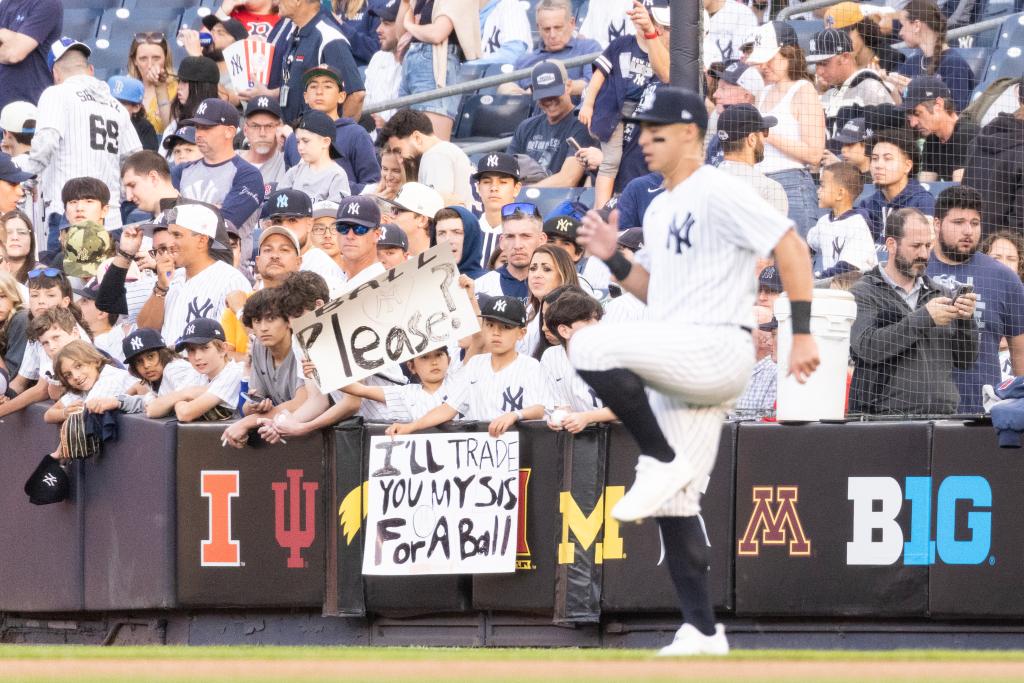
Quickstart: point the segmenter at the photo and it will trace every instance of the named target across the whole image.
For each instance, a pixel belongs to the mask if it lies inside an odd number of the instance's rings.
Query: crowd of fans
[[[70,413],[120,410],[185,421],[238,419],[225,428],[224,444],[240,447],[256,436],[272,443],[356,416],[390,422],[397,434],[460,417],[486,421],[495,435],[526,418],[573,431],[614,417],[574,373],[564,351],[576,329],[605,319],[640,320],[644,303],[620,291],[606,266],[577,245],[576,231],[591,208],[621,226],[620,250],[630,258],[643,258],[643,212],[661,189],[661,175],[647,171],[637,125],[625,120],[669,77],[669,0],[591,2],[585,15],[569,0],[539,0],[531,17],[517,0],[350,0],[327,7],[318,0],[225,0],[218,10],[172,37],[157,31],[134,35],[122,75],[96,80],[88,44],[61,34],[61,7],[54,0],[19,4],[18,16],[0,8],[0,258],[0,352],[7,389],[0,416],[51,399],[46,420],[61,423]],[[792,221],[806,241],[820,286],[852,290],[859,307],[852,335],[851,412],[918,415],[981,413],[985,386],[1024,372],[1024,90],[1014,83],[982,112],[967,105],[980,77],[945,42],[947,19],[932,0],[911,0],[896,7],[843,2],[821,11],[825,27],[802,48],[792,23],[771,20],[768,3],[705,0],[706,161],[743,179]],[[289,326],[296,318],[438,243],[448,243],[483,322],[481,334],[324,395]],[[467,62],[532,68],[532,77],[501,88],[534,101],[507,148],[472,159],[451,139],[461,100],[454,95],[396,110],[362,113],[399,96],[432,91],[458,80]],[[737,416],[770,415],[775,401],[778,273],[769,260],[747,276],[759,295],[752,316],[757,363],[750,385],[735,407]],[[276,46],[268,83],[235,90],[222,54],[234,41],[265,39]],[[523,189],[593,187],[593,207],[567,201],[545,216]],[[472,398],[506,380],[520,385],[511,403]],[[566,68],[557,59],[600,53],[591,65]],[[188,55],[175,66],[168,41],[179,40]],[[926,185],[949,184],[936,195]],[[892,49],[900,39],[914,50]]]

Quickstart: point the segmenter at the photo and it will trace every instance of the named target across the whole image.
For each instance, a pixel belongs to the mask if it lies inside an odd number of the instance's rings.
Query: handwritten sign
[[[519,435],[513,431],[495,439],[483,432],[477,433],[409,435],[395,438],[380,436],[371,438],[369,469],[367,539],[364,548],[363,573],[369,575],[410,575],[514,572],[517,548],[519,492]]]
[[[457,284],[458,270],[450,247],[445,242],[356,287],[317,310],[302,316],[293,326],[299,343],[316,367],[318,383],[322,391],[329,392],[372,375],[387,366],[403,362],[477,332],[479,325],[468,296]]]

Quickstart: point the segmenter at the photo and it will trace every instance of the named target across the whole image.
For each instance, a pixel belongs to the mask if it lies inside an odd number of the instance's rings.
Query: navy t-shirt
[[[527,119],[518,126],[506,151],[509,154],[524,154],[532,158],[552,174],[560,171],[567,157],[576,153],[567,141],[571,136],[583,147],[597,146],[597,142],[592,137],[585,126],[581,124],[574,111],[552,126],[544,113]]]
[[[643,218],[647,209],[655,198],[664,191],[663,183],[664,177],[659,173],[653,172],[634,179],[626,185],[619,198],[616,207],[619,212],[619,227],[621,231],[634,227],[641,227],[643,223]]]
[[[967,63],[960,55],[950,49],[942,53],[935,75],[939,77],[950,90],[958,112],[962,111],[969,104],[971,94],[977,82],[976,76]],[[921,52],[915,52],[904,61],[898,68],[898,73],[911,78],[925,73],[926,60]]]
[[[939,284],[952,290],[962,284],[972,284],[978,297],[974,316],[980,331],[978,360],[970,370],[953,370],[953,377],[961,396],[960,413],[982,413],[982,386],[986,384],[996,385],[1002,380],[999,359],[999,344],[1002,337],[1012,338],[1024,332],[1024,285],[1014,271],[984,254],[976,253],[966,263],[953,265],[943,263],[932,253],[926,274]]]
[[[51,44],[61,38],[63,11],[61,3],[56,0],[4,0],[0,5],[0,27],[28,36],[37,41],[39,45],[17,64],[0,64],[0,108],[13,101],[27,101],[35,104],[44,89],[53,84],[52,75],[47,65],[47,58]]]

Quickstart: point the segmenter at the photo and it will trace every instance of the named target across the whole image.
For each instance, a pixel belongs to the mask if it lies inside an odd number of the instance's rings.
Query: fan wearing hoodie
[[[328,65],[322,64],[306,71],[303,76],[305,102],[312,109],[326,114],[334,123],[336,128],[334,145],[340,156],[334,160],[347,173],[352,194],[361,194],[365,185],[378,182],[381,177],[381,169],[372,140],[368,132],[354,120],[343,116],[341,111],[347,96],[342,76],[338,70]],[[285,141],[284,152],[286,166],[290,168],[300,162],[296,138],[294,134]]]
[[[876,134],[872,148],[870,170],[877,191],[857,204],[858,211],[864,215],[876,244],[882,244],[888,217],[893,211],[904,208],[916,208],[931,219],[934,214],[935,198],[911,175],[917,163],[916,143],[908,130],[881,130]]]
[[[982,197],[982,217],[984,234],[989,235],[1002,230],[1019,232],[1024,222],[1024,79],[1021,79],[1021,86],[1018,96],[1020,106],[1014,114],[1000,114],[980,131],[969,151],[962,183],[979,191]]]
[[[482,276],[488,271],[480,266],[481,255],[484,243],[484,236],[477,218],[468,210],[460,206],[449,206],[435,214],[434,233],[434,244],[449,242],[460,273],[474,279]]]

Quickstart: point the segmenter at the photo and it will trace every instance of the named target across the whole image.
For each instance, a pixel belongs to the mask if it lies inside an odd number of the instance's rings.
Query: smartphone
[[[574,147],[576,151],[580,151],[581,150],[581,146],[573,137],[569,137],[568,139],[567,137],[567,142],[573,147]]]
[[[970,284],[965,284],[957,287],[954,294],[953,301],[954,306],[956,302],[961,296],[974,292],[974,287]]]

